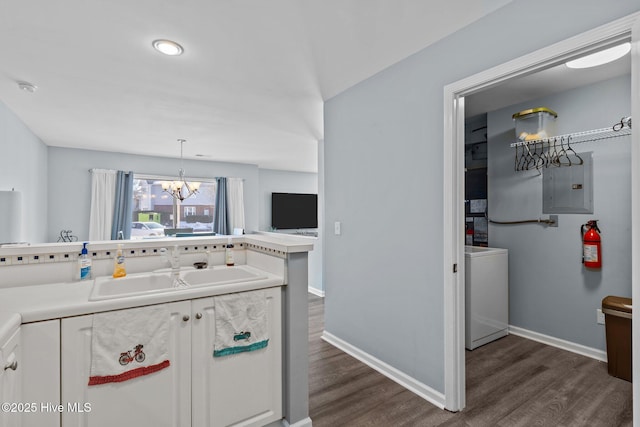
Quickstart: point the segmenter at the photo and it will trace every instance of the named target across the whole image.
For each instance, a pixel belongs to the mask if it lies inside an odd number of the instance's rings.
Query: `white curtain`
[[[232,234],[234,229],[245,229],[244,197],[243,194],[243,179],[239,178],[227,178],[227,200],[229,220],[230,231]]]
[[[110,240],[113,220],[116,185],[116,176],[117,172],[114,170],[92,169],[92,186],[89,233],[89,240],[93,241],[100,240]]]

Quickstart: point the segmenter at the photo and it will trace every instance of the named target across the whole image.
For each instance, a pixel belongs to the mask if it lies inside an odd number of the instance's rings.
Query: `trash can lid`
[[[628,313],[632,313],[632,299],[630,298],[615,296],[606,296],[602,301],[602,309],[608,309],[620,311]]]

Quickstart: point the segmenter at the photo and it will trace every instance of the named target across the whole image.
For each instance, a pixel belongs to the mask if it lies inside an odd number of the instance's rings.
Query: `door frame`
[[[632,93],[639,94],[631,97],[631,116],[640,117],[640,12],[638,12],[492,68],[445,86],[444,91],[444,137],[443,141],[444,161],[443,165],[444,191],[443,209],[444,301],[444,328],[445,340],[444,363],[445,408],[451,411],[460,411],[466,406],[465,387],[465,318],[464,231],[464,132],[464,97],[498,85],[506,81],[559,64],[602,46],[606,46],[618,40],[631,39],[632,43],[631,59]],[[631,176],[632,218],[640,218],[640,126],[632,127]],[[632,298],[640,301],[640,268],[634,267],[640,264],[640,227],[632,227]],[[640,316],[633,316],[633,354],[640,354]],[[633,363],[633,396],[640,396],[640,365]],[[634,419],[640,419],[640,399],[634,399],[633,407]]]

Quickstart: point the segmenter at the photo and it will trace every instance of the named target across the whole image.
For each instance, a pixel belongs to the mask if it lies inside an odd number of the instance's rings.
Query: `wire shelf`
[[[580,132],[527,141],[519,141],[511,144],[511,148],[515,148],[515,156],[514,171],[523,171],[535,169],[540,173],[542,168],[552,166],[557,167],[562,166],[583,165],[583,160],[578,153],[573,150],[572,145],[587,142],[597,141],[631,135],[631,117],[623,117],[620,122],[611,127]]]
[[[509,146],[513,147],[519,147],[524,145],[531,146],[538,144],[547,144],[562,140],[566,141],[570,141],[571,144],[596,141],[630,135],[631,133],[631,128],[626,126],[619,130],[614,130],[611,127],[574,133],[535,140],[514,142]]]

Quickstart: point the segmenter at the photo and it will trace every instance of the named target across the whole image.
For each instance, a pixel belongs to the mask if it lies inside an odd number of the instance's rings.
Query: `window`
[[[133,191],[132,222],[157,223],[162,228],[191,228],[196,232],[213,232],[213,215],[215,208],[216,183],[214,180],[208,181],[202,181],[198,193],[181,202],[162,190],[162,182],[171,179],[134,174]]]

